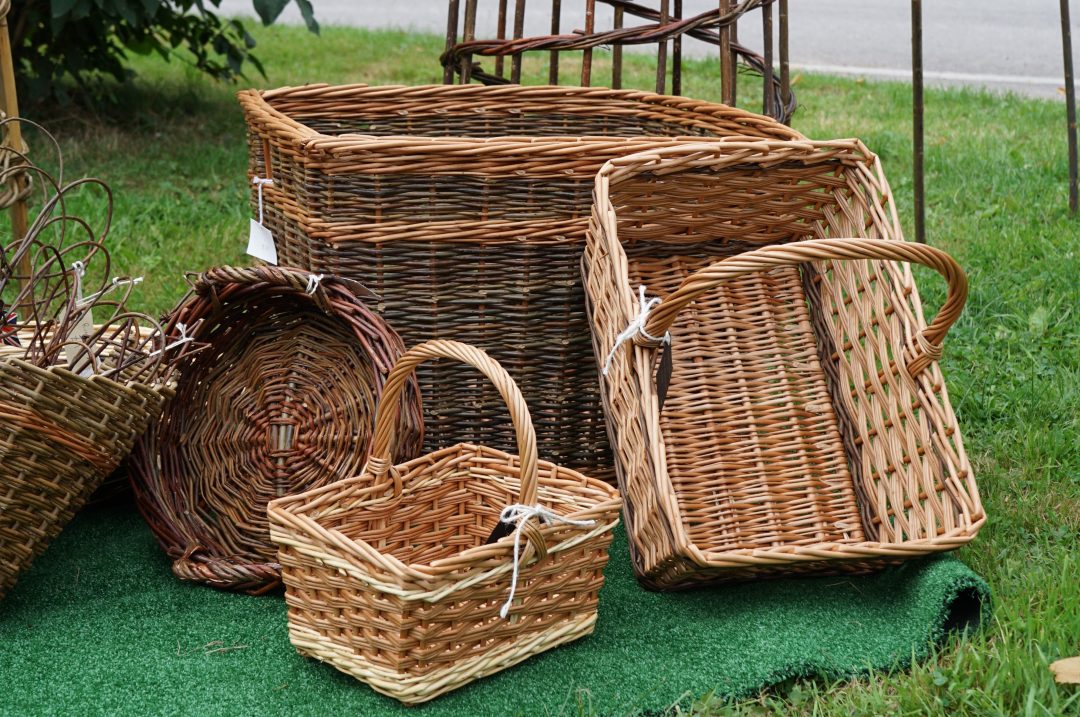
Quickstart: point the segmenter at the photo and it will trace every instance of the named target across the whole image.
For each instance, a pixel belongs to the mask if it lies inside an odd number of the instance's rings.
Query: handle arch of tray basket
[[[859,260],[872,259],[902,261],[924,265],[940,273],[948,283],[947,298],[935,318],[916,335],[906,350],[905,369],[910,377],[914,378],[941,357],[941,345],[949,329],[961,314],[968,292],[967,278],[959,264],[944,251],[925,245],[901,241],[859,238],[838,238],[811,240],[769,246],[723,259],[686,278],[679,287],[650,311],[643,332],[639,332],[633,340],[639,345],[656,346],[657,342],[644,336],[661,337],[667,333],[681,311],[692,301],[724,283],[737,277],[778,267],[823,260]]]
[[[401,392],[416,368],[425,361],[441,358],[451,359],[475,367],[495,386],[509,409],[517,440],[521,478],[518,499],[519,504],[532,506],[537,504],[538,463],[537,439],[527,404],[516,383],[501,365],[482,350],[470,345],[450,340],[433,340],[413,347],[403,354],[389,374],[376,413],[371,454],[365,473],[369,473],[379,480],[391,479],[393,486],[393,504],[402,494],[403,487],[400,474],[392,462],[391,448],[395,442],[395,427]],[[535,553],[535,559],[542,559],[546,554],[546,546],[535,520],[528,520],[521,530]],[[534,556],[526,552],[526,563]]]

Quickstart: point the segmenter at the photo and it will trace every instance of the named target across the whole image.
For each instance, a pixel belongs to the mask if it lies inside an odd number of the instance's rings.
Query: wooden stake
[[[672,82],[672,95],[682,95],[681,77],[682,63],[682,35],[680,34],[673,39]],[[674,19],[676,22],[681,20],[683,16],[682,0],[674,0]]]
[[[522,39],[524,26],[525,4],[526,0],[516,0],[513,33],[513,39]],[[511,84],[520,84],[522,58],[521,53],[515,53],[511,59]]]
[[[912,18],[912,74],[913,96],[913,180],[916,242],[926,244],[925,221],[924,152],[924,107],[923,84],[922,23],[921,0],[912,0],[911,8]]]
[[[668,43],[665,39],[658,43],[657,52],[656,91],[659,94],[665,94],[667,69],[667,47]],[[669,23],[669,0],[661,0],[660,5],[660,10],[659,27],[661,28]]]
[[[774,107],[773,66],[773,16],[771,3],[764,3],[762,7],[763,47],[764,70],[763,79],[763,113],[774,118],[777,114]]]
[[[731,24],[721,27],[719,31],[720,41],[721,79],[721,92],[722,102],[731,106],[735,106],[735,69],[732,61],[731,40]],[[723,16],[730,14],[731,8],[731,0],[719,0],[719,8]]]
[[[612,89],[621,89],[622,85],[622,65],[623,49],[621,44],[615,44],[612,49]],[[621,6],[616,6],[614,10],[614,20],[613,25],[614,29],[620,29],[623,27],[624,11]]]
[[[456,43],[458,19],[459,19],[459,0],[449,0],[445,50],[448,53]],[[449,64],[444,67],[444,75],[443,80],[444,84],[453,84],[454,80],[454,68]]]
[[[6,15],[0,19],[0,100],[7,118],[20,117],[15,84],[13,55]],[[19,243],[26,235],[28,230],[28,209],[26,201],[22,196],[28,180],[24,174],[17,174],[13,179],[13,188],[17,197],[11,207],[12,240]],[[14,150],[21,150],[23,144],[21,136],[21,127],[19,122],[12,122],[7,125],[9,144]],[[23,289],[27,288],[31,272],[30,257],[28,254],[21,257],[16,268],[21,278],[21,285]]]
[[[591,70],[593,53],[591,47],[583,51],[581,78],[581,86],[588,87],[591,85]],[[594,32],[595,26],[595,0],[586,0],[585,21],[585,34],[590,35]]]
[[[551,35],[559,35],[561,31],[561,0],[552,0]],[[559,65],[559,53],[555,51],[550,52],[549,69],[549,76],[548,83],[551,85],[558,85]]]
[[[1076,105],[1071,35],[1069,0],[1060,0],[1060,8],[1063,50],[1066,99],[1068,150],[1069,174],[1069,211],[1071,215],[1076,215],[1080,204],[1080,196],[1078,196],[1078,159]]]
[[[465,16],[463,38],[463,43],[467,43],[475,39],[475,31],[477,7],[477,0],[466,0]],[[462,67],[461,78],[461,84],[467,84],[471,83],[472,63],[471,54]]]
[[[790,106],[791,92],[789,59],[788,14],[788,0],[779,0],[779,42],[781,98],[786,113],[786,108]]]

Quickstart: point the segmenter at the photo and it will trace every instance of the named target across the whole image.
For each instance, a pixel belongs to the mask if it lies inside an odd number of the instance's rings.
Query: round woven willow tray
[[[147,432],[132,458],[132,480],[140,510],[173,563],[173,571],[179,578],[219,588],[257,593],[279,586],[281,573],[267,529],[266,503],[273,499],[340,480],[360,472],[368,455],[375,408],[386,374],[405,348],[397,334],[357,298],[358,284],[333,277],[320,278],[301,271],[272,267],[214,269],[198,277],[191,292],[168,318],[167,331],[173,336],[185,333],[210,346],[179,369],[176,398],[168,404],[160,421]],[[411,457],[419,452],[422,438],[421,405],[415,382],[409,382],[398,424],[397,456]]]

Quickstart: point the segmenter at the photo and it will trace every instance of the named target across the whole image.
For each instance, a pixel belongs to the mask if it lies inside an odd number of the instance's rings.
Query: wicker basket
[[[403,356],[388,379],[376,422],[372,459],[361,476],[300,495],[273,501],[268,508],[272,537],[279,545],[289,611],[290,639],[300,652],[327,662],[405,703],[420,703],[593,631],[612,528],[617,524],[620,501],[610,485],[537,459],[536,438],[524,399],[509,375],[482,351],[457,342],[434,341],[413,348]],[[481,370],[507,404],[518,434],[519,456],[480,446],[462,443],[392,467],[389,452],[399,389],[421,361],[447,357]]]
[[[100,376],[84,377],[59,366],[41,368],[20,359],[0,356],[0,558],[0,598],[31,563],[72,518],[97,486],[126,456],[137,437],[159,410],[167,389],[139,383],[125,384]]]
[[[0,388],[0,594],[1,598],[86,502],[105,477],[118,466],[169,395],[167,357],[186,352],[191,346],[167,346],[160,326],[147,316],[126,311],[124,291],[118,301],[107,297],[105,288],[82,297],[79,292],[85,265],[93,259],[94,267],[109,267],[108,251],[98,242],[85,241],[62,247],[63,229],[50,237],[56,244],[41,242],[42,228],[81,222],[65,213],[61,197],[53,196],[26,236],[0,247]],[[93,326],[95,313],[101,324]]]
[[[961,312],[968,284],[960,267],[941,250],[903,242],[887,185],[877,161],[857,140],[827,143],[755,143],[685,147],[628,157],[606,164],[596,179],[596,203],[583,264],[597,359],[609,367],[604,384],[606,409],[616,454],[635,569],[644,585],[665,590],[718,580],[786,574],[868,570],[888,562],[960,547],[975,536],[985,517],[937,361],[945,333]],[[948,279],[948,297],[936,318],[927,326],[909,266],[898,261],[929,265]],[[638,289],[663,298],[645,301]]]
[[[359,472],[367,458],[375,406],[386,374],[404,348],[398,335],[357,298],[354,284],[330,276],[320,280],[304,272],[273,267],[225,268],[210,270],[196,279],[193,290],[169,316],[167,330],[175,335],[181,328],[210,347],[179,368],[176,397],[139,443],[131,461],[131,475],[138,505],[164,550],[174,559],[173,572],[179,578],[220,588],[258,593],[280,585],[280,572],[264,515],[268,500],[329,483]],[[399,426],[402,440],[396,450],[409,457],[418,455],[421,441],[420,404],[415,385],[409,385]]]
[[[515,376],[533,411],[541,452],[556,463],[614,481],[589,341],[578,268],[591,204],[593,177],[604,161],[631,152],[676,144],[675,136],[802,138],[798,133],[770,119],[725,106],[640,92],[597,88],[441,86],[389,87],[317,85],[239,94],[249,127],[250,174],[274,180],[265,191],[265,220],[275,239],[280,263],[361,279],[384,298],[379,309],[409,344],[447,337],[485,348]],[[513,452],[514,433],[491,386],[474,381],[467,368],[444,364],[423,366],[418,375],[425,399],[426,450],[433,450],[465,440]]]

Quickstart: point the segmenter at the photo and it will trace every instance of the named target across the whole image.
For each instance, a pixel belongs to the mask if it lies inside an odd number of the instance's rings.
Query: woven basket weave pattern
[[[14,584],[18,577],[64,527],[103,480],[129,452],[134,441],[160,409],[165,391],[140,384],[123,385],[99,376],[88,380],[61,367],[39,368],[19,359],[0,359],[0,410],[4,415],[4,430],[0,436],[0,464],[3,468],[3,484],[0,490],[0,598]]]
[[[589,343],[578,268],[591,201],[593,176],[605,160],[633,151],[676,144],[675,136],[801,138],[796,132],[767,118],[719,105],[640,92],[582,88],[439,86],[420,87],[312,86],[239,95],[249,124],[250,173],[274,179],[264,190],[266,222],[275,236],[280,262],[357,278],[381,295],[380,311],[409,343],[445,336],[485,348],[517,378],[532,408],[543,454],[559,464],[611,479],[611,463]],[[420,367],[418,375],[428,406],[426,446],[430,451],[462,440],[512,451],[514,432],[497,409],[499,398],[489,386],[475,382],[466,400],[458,400],[463,372],[437,364]]]
[[[611,486],[536,458],[536,440],[525,403],[509,375],[483,352],[456,342],[432,341],[408,351],[388,379],[376,426],[372,461],[361,476],[269,504],[273,540],[279,544],[289,610],[290,639],[301,652],[325,661],[406,703],[421,702],[592,631],[612,527],[617,523],[620,501]],[[449,357],[480,369],[509,406],[520,443],[516,457],[488,447],[460,443],[391,468],[385,451],[396,388],[420,361]],[[588,527],[528,522],[515,596],[507,619],[499,615],[509,595],[513,560],[513,537],[485,545],[505,506],[538,504],[576,520],[595,521]]]
[[[663,298],[645,325],[649,336],[672,336],[673,373],[664,408],[659,412],[654,374],[658,352],[646,341],[616,349],[605,385],[605,405],[615,445],[636,569],[646,586],[668,588],[761,575],[871,569],[887,561],[958,547],[973,538],[985,518],[936,359],[944,331],[959,313],[967,287],[959,268],[939,251],[903,243],[886,182],[875,157],[856,141],[828,143],[768,143],[686,148],[624,158],[608,164],[597,177],[597,198],[584,265],[597,357],[603,363],[619,334],[637,314],[636,287]],[[896,261],[848,261],[843,257],[897,259],[927,263],[947,276],[951,294],[938,319],[927,327],[909,266]],[[866,237],[800,254],[808,239]]]
[[[375,406],[385,375],[404,348],[399,337],[352,293],[356,288],[329,276],[313,287],[308,273],[271,267],[240,269],[223,267],[200,276],[192,292],[169,317],[170,331],[184,323],[195,338],[211,347],[181,368],[176,399],[167,406],[164,416],[140,442],[133,464],[133,479],[139,505],[163,548],[174,559],[173,572],[180,578],[227,589],[259,592],[279,586],[279,569],[266,524],[265,507],[268,500],[358,474],[367,458]],[[417,455],[420,441],[420,402],[413,385],[406,393],[407,409],[402,415],[401,455]]]

